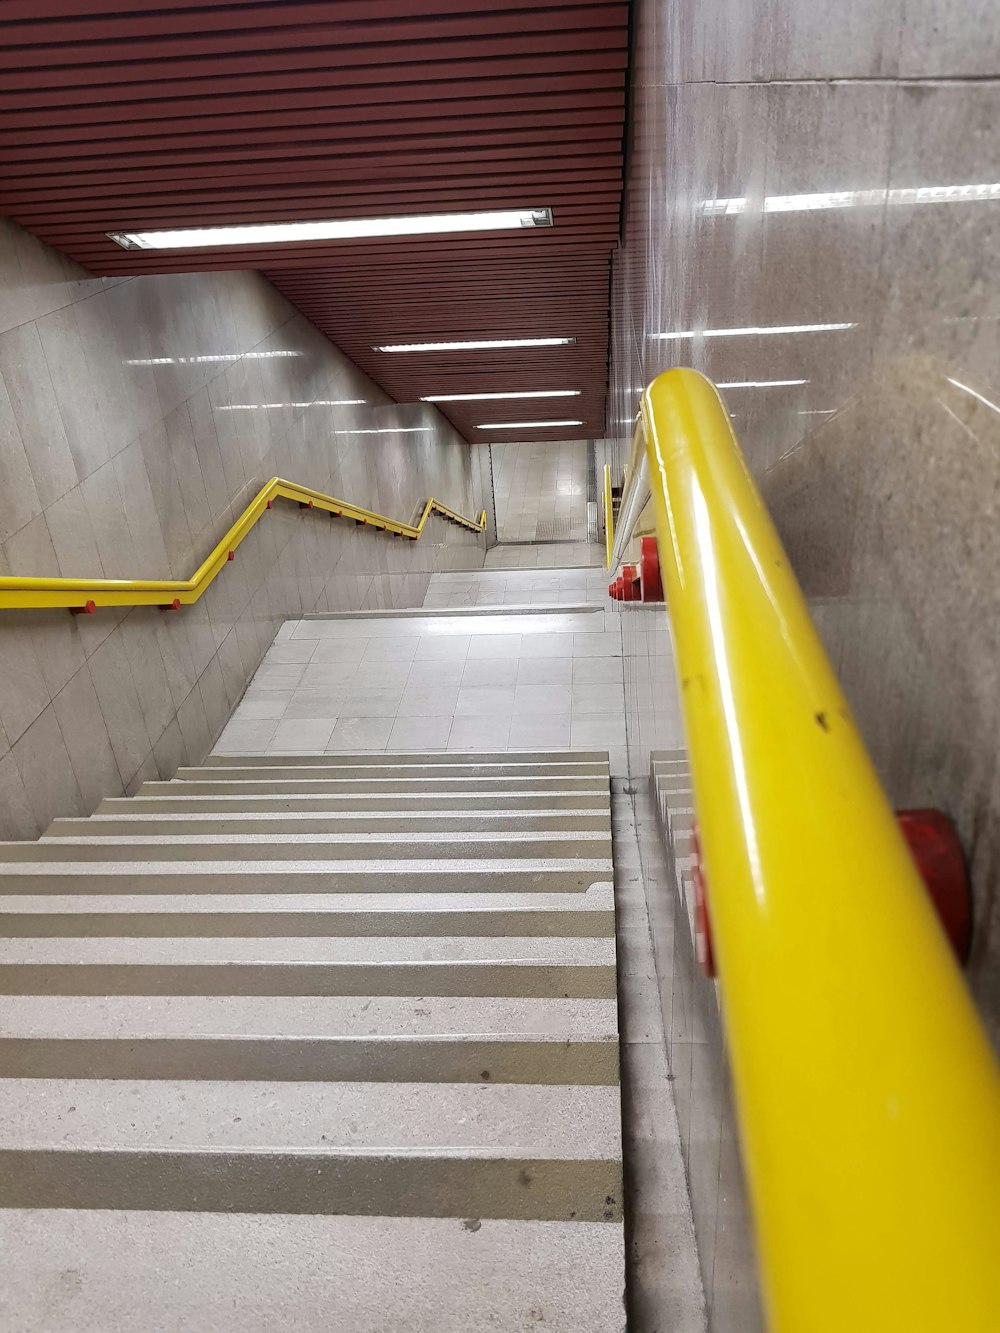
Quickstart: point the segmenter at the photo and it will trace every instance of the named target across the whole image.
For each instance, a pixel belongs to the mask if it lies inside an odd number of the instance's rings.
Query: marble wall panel
[[[188,577],[267,478],[277,474],[409,521],[430,494],[468,516],[494,508],[481,448],[468,446],[431,404],[395,405],[255,272],[199,274],[107,280],[93,277],[7,220],[0,221],[0,571],[7,574]],[[279,503],[239,548],[238,556],[197,605],[169,615],[150,608],[75,617],[66,612],[0,612],[0,794],[4,837],[34,837],[54,816],[91,810],[101,797],[129,791],[149,776],[171,777],[178,764],[200,763],[225,724],[283,620],[308,612],[421,605],[433,570],[482,566],[486,541],[435,518],[421,542],[405,542]]]
[[[1000,149],[1000,28],[983,0],[896,0],[878,5],[849,0],[833,14],[811,0],[709,0],[696,6],[637,0],[622,237],[613,262],[609,439],[616,468],[627,461],[640,386],[671,365],[693,365],[721,385],[738,436],[776,522],[886,787],[896,805],[936,804],[954,817],[970,860],[977,941],[967,975],[985,1021],[1000,1041],[1000,839],[997,835],[1000,625],[996,588],[1000,493]],[[748,1210],[725,1071],[723,1038],[690,960],[648,788],[650,751],[683,747],[666,622],[661,611],[622,607],[627,739],[667,1040],[712,1330],[757,1328],[761,1313]],[[770,326],[786,332],[718,334]]]

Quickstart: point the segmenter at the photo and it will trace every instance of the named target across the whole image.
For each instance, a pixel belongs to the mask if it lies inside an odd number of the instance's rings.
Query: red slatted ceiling
[[[300,0],[223,4],[194,0],[4,0],[0,7],[0,210],[96,272],[106,275],[258,267],[310,318],[400,402],[432,393],[577,388],[580,398],[447,405],[444,409],[467,439],[491,438],[478,423],[571,417],[584,419],[584,427],[526,432],[524,438],[557,439],[603,434],[606,383],[609,255],[617,236],[621,183],[627,4],[597,0]],[[544,206],[554,208],[553,229],[176,252],[123,251],[105,237],[106,231]],[[577,338],[575,346],[540,350],[389,355],[372,352],[375,343],[528,336]]]

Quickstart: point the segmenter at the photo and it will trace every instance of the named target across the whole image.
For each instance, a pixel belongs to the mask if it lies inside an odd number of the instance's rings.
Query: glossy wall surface
[[[469,447],[430,404],[396,406],[258,274],[246,272],[99,280],[12,224],[0,219],[0,568],[4,574],[188,577],[264,482],[275,474],[409,521],[430,494],[464,515],[493,509],[485,449]],[[278,502],[201,601],[174,614],[148,608],[75,617],[67,612],[0,612],[0,837],[33,838],[54,816],[90,812],[98,800],[205,758],[282,622],[303,612],[420,605],[433,570],[481,565],[486,540],[433,517],[419,543],[395,539]]]
[[[976,942],[968,978],[995,1040],[1000,1029],[1000,697],[996,668],[1000,657],[1000,269],[1000,30],[992,7],[973,1],[894,0],[881,6],[850,0],[835,13],[809,0],[709,0],[698,6],[636,0],[632,102],[623,240],[613,268],[611,434],[619,467],[627,459],[638,390],[664,368],[690,364],[720,384],[738,437],[791,557],[876,764],[896,806],[938,805],[955,819],[969,858],[975,891]],[[674,924],[672,869],[661,848],[647,784],[650,752],[684,744],[673,685],[669,637],[661,611],[622,608],[629,752],[677,1102],[712,1328],[744,1332],[756,1326],[752,1250],[712,986],[691,973],[688,941]]]

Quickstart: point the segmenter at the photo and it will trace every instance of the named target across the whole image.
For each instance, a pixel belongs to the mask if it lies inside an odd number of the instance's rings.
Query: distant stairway
[[[342,1330],[615,1330],[623,1328],[623,1238],[615,951],[607,754],[218,756],[168,782],[146,782],[134,798],[105,800],[91,819],[57,819],[39,842],[0,844],[0,1034],[0,1328],[80,1331],[303,1329]]]

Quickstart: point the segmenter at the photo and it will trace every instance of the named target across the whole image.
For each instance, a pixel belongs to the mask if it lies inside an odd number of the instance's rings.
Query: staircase
[[[57,819],[38,842],[0,844],[3,957],[0,973],[0,1328],[56,1330],[255,1329],[608,1331],[624,1327],[622,1191],[614,920],[607,753],[499,754],[217,756],[167,782],[146,782],[132,799],[106,799],[90,819]]]

